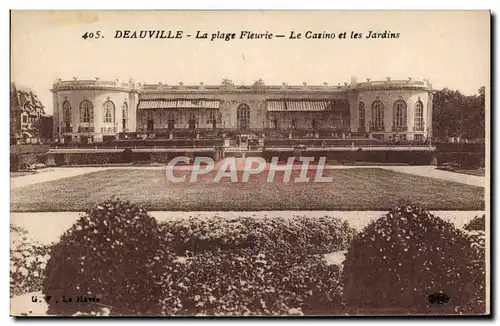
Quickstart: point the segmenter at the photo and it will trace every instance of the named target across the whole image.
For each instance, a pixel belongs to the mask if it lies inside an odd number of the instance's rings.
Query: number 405
[[[83,39],[97,39],[101,38],[101,36],[100,31],[96,31],[95,33],[93,32],[85,32],[82,36]]]

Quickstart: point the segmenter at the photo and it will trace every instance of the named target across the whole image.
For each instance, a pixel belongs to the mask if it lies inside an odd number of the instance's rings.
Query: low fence
[[[85,149],[74,149],[52,150],[47,154],[46,165],[53,166],[90,165],[123,164],[135,164],[167,163],[175,157],[184,156],[192,158],[199,157],[210,157],[217,161],[221,156],[221,152],[210,148],[200,149],[195,150],[186,149],[172,150],[153,150],[149,149],[143,150],[121,149],[101,149],[97,150]]]
[[[220,139],[209,139],[187,140],[179,139],[181,140],[118,140],[102,143],[80,144],[59,144],[51,146],[52,149],[105,149],[148,148],[205,148],[223,146],[224,142],[222,138]]]
[[[395,163],[400,164],[423,165],[429,165],[435,162],[435,151],[418,151],[400,150],[396,151],[392,150],[368,151],[336,150],[338,151],[322,150],[302,150],[299,154],[303,157],[314,157],[317,162],[321,157],[325,157],[328,164],[341,164],[345,165],[356,164],[357,162],[370,163],[385,163],[390,164]],[[289,157],[295,156],[293,152],[270,149],[266,149],[263,153],[263,156],[269,161],[274,157],[279,157],[280,160],[285,160]]]
[[[335,146],[350,146],[354,143],[354,146],[362,146],[382,144],[381,142],[375,139],[270,139],[266,139],[264,143],[265,147],[283,147],[287,146],[291,147],[299,145],[304,145],[308,147]]]

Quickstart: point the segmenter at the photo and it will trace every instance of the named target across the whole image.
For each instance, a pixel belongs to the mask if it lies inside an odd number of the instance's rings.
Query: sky
[[[267,85],[284,83],[300,85],[304,82],[317,85],[327,82],[331,85],[347,82],[354,76],[360,81],[367,79],[382,80],[389,76],[393,79],[429,79],[435,89],[447,88],[456,89],[467,95],[476,94],[480,86],[489,86],[490,74],[490,17],[488,11],[349,11],[255,12],[236,11],[175,12],[161,11],[13,11],[11,15],[11,81],[35,90],[50,115],[53,104],[50,89],[55,79],[71,80],[75,78],[127,81],[131,78],[142,83],[195,84],[218,85],[226,77],[238,84],[249,85],[261,77]],[[151,30],[180,31],[193,37],[178,39],[114,39],[117,30]],[[246,30],[257,33],[284,34],[284,38],[249,40],[238,39],[240,32]],[[226,41],[222,39],[195,39],[196,32],[207,33],[210,38],[213,33],[236,33],[237,39]],[[381,39],[364,38],[370,31],[399,33],[399,38]],[[304,39],[306,31],[335,33],[335,39]],[[84,32],[98,32],[105,38],[83,39]],[[339,34],[344,32],[350,37],[351,32],[364,34],[360,39],[349,38],[340,39]],[[289,39],[291,31],[304,34],[301,39]]]

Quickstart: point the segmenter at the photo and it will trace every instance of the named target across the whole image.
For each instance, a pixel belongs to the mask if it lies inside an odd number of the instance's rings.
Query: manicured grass
[[[484,210],[484,188],[374,168],[370,169],[352,169],[324,170],[323,176],[333,176],[333,181],[326,183],[284,183],[279,181],[272,183],[266,183],[266,175],[251,177],[248,183],[237,182],[233,184],[229,178],[224,178],[218,183],[211,183],[212,175],[205,176],[195,183],[172,183],[167,181],[164,170],[107,170],[28,186],[12,190],[11,203],[11,211],[82,211],[114,195],[144,206],[148,210],[205,211],[211,210],[226,211],[293,210],[387,210],[399,204],[406,203],[420,204],[431,210]],[[291,181],[300,174],[300,171],[293,171]]]

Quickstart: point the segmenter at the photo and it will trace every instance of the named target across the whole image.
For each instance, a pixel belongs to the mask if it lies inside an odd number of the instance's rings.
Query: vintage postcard
[[[490,150],[490,11],[11,11],[10,162],[11,204],[10,295],[12,316],[379,316],[490,315]]]

